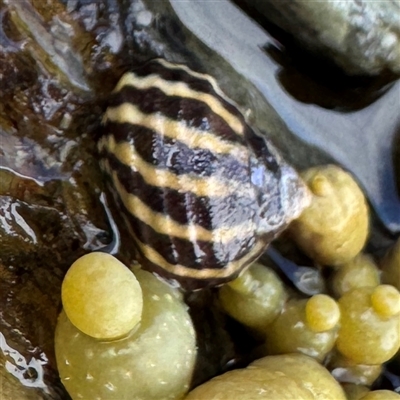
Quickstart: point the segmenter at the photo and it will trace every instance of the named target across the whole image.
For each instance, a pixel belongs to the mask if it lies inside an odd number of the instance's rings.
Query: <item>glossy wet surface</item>
[[[68,398],[58,380],[54,357],[53,334],[60,303],[60,285],[66,270],[80,255],[100,248],[110,242],[112,236],[105,210],[100,198],[104,188],[95,150],[96,137],[108,95],[123,72],[151,57],[158,56],[184,63],[215,76],[225,92],[236,101],[256,127],[267,134],[281,149],[287,160],[299,168],[335,161],[352,171],[363,186],[381,222],[371,236],[370,248],[378,252],[383,251],[400,232],[400,144],[399,83],[382,80],[334,78],[334,84],[318,69],[280,43],[229,1],[183,2],[176,0],[169,2],[109,0],[102,2],[88,0],[48,1],[46,5],[40,0],[0,0],[0,312],[0,363],[8,366],[8,372],[0,369],[4,395],[10,398],[16,393],[24,399],[39,398],[63,399]],[[243,362],[235,349],[237,326],[225,328],[225,318],[216,311],[205,311],[212,302],[208,295],[189,298],[194,307],[203,310],[196,323],[201,337],[204,366],[196,377],[196,383],[228,367]],[[122,249],[131,249],[130,241],[122,234]],[[211,347],[205,344],[210,337],[216,339]],[[228,330],[236,332],[230,340]]]

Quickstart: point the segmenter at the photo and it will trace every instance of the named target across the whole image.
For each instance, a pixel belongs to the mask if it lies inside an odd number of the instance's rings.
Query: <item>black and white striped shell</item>
[[[268,244],[294,218],[298,216],[307,202],[307,193],[296,172],[285,163],[265,138],[260,136],[249,126],[233,102],[226,97],[212,77],[192,71],[188,67],[157,59],[149,62],[134,71],[123,75],[112,94],[104,119],[105,133],[99,141],[99,148],[102,168],[109,177],[112,189],[135,245],[139,261],[143,267],[156,273],[165,279],[176,282],[183,287],[193,289],[217,285],[233,279],[247,266],[260,256]]]

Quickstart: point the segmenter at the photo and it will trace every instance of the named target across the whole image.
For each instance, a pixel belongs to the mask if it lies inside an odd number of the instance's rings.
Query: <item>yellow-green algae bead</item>
[[[99,252],[93,252],[82,257],[73,263],[66,275],[62,284],[62,302],[64,310],[72,324],[87,335],[97,338],[106,339],[118,338],[127,334],[139,323],[142,313],[143,301],[141,288],[135,276],[127,267],[114,257],[108,254]]]
[[[374,390],[376,391],[371,391],[366,394],[362,397],[361,396],[360,400],[400,400],[400,394],[387,390]]]
[[[396,287],[400,292],[400,237],[395,244],[387,253],[383,259],[381,264],[382,272],[382,283],[390,284]]]
[[[379,269],[371,257],[361,252],[358,256],[346,263],[338,266],[332,278],[332,288],[334,295],[338,298],[348,291],[352,290],[359,287],[374,287],[379,285],[380,283]]]
[[[283,283],[273,270],[255,262],[250,268],[243,273],[240,277],[225,285],[219,291],[219,296],[221,304],[226,313],[252,330],[255,334],[264,336],[267,327],[276,317],[281,311],[287,298],[287,294],[284,287]]]
[[[371,295],[371,303],[374,310],[379,315],[383,318],[389,318],[400,314],[400,293],[394,286],[388,285],[378,285],[374,290]]]
[[[385,362],[394,356],[400,347],[400,315],[396,312],[398,308],[396,304],[391,308],[392,301],[387,301],[384,295],[386,289],[379,286],[375,288],[367,287],[355,289],[347,293],[339,299],[339,304],[341,311],[341,325],[336,343],[338,350],[346,357],[360,364],[380,364]],[[390,298],[392,298],[392,290],[390,290]],[[388,318],[387,315],[393,315]]]
[[[323,294],[319,294],[313,296],[307,301],[305,309],[306,319],[307,325],[309,329],[315,332],[322,332],[330,330],[336,327],[340,319],[340,310],[338,305],[334,299],[329,296]]]
[[[324,367],[314,360],[306,356],[298,354],[287,354],[289,355],[270,356],[257,360],[244,369],[231,371],[212,379],[190,392],[185,400],[231,400],[235,399],[246,400],[331,400],[346,400],[343,390]]]
[[[267,369],[251,367],[244,369],[230,371],[220,376],[214,378],[198,387],[188,394],[185,400],[231,400],[235,399],[246,400],[294,400],[314,400],[313,396],[301,382],[298,382],[290,376],[283,375],[279,372],[271,371]]]
[[[351,175],[335,165],[327,165],[308,169],[301,175],[313,193],[311,204],[291,225],[290,229],[293,237],[296,242],[307,255],[322,265],[337,265],[345,263],[357,255],[363,248],[367,238],[369,226],[369,216],[367,204],[365,197],[358,185]]]
[[[332,304],[329,300],[329,308],[333,307],[333,318],[325,313],[325,305],[318,314],[318,304],[320,296],[315,301],[305,299],[299,300],[290,300],[285,306],[282,312],[267,329],[265,347],[267,354],[302,353],[322,361],[329,352],[333,349],[337,335],[338,323],[340,316],[337,305],[332,298]],[[311,328],[307,319],[307,305],[311,301],[312,303],[308,313],[308,317],[311,321]],[[319,329],[324,328],[328,329],[316,332],[315,328]],[[322,303],[325,303],[325,298],[322,298]]]
[[[346,398],[340,385],[331,375],[327,369],[314,359],[302,354],[284,354],[286,355],[265,357],[252,363],[256,367],[265,368],[273,371],[277,371],[288,376],[293,376],[296,381],[302,383],[312,394],[315,400],[341,400]]]
[[[56,330],[55,340],[56,360],[62,382],[73,399],[100,400],[175,400],[182,399],[188,391],[192,377],[196,356],[196,344],[194,328],[186,306],[179,291],[170,287],[146,271],[134,270],[143,292],[143,308],[142,319],[137,329],[122,339],[109,341],[102,341],[84,334],[73,326],[64,313],[60,314]]]

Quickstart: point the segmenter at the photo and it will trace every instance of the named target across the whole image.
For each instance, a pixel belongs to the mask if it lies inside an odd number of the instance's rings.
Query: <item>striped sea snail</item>
[[[142,266],[163,278],[186,289],[195,289],[218,285],[231,280],[261,255],[270,241],[287,226],[290,221],[298,216],[308,203],[308,192],[294,169],[283,160],[267,139],[250,127],[237,107],[222,91],[213,77],[190,70],[187,66],[168,62],[163,59],[154,59],[123,75],[112,94],[104,119],[104,133],[99,141],[100,163],[108,178],[111,190],[120,209],[137,252],[137,257]]]

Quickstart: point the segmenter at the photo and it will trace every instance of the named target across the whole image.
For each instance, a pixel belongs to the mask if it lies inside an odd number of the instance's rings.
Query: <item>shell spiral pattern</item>
[[[105,132],[98,144],[102,168],[109,177],[110,185],[135,245],[139,260],[144,267],[169,280],[176,280],[181,287],[193,289],[221,284],[234,278],[248,265],[261,255],[268,244],[303,208],[304,190],[295,171],[283,162],[267,140],[256,134],[233,103],[226,97],[212,77],[192,71],[188,67],[157,59],[149,62],[134,71],[123,75],[112,94],[104,119]]]

